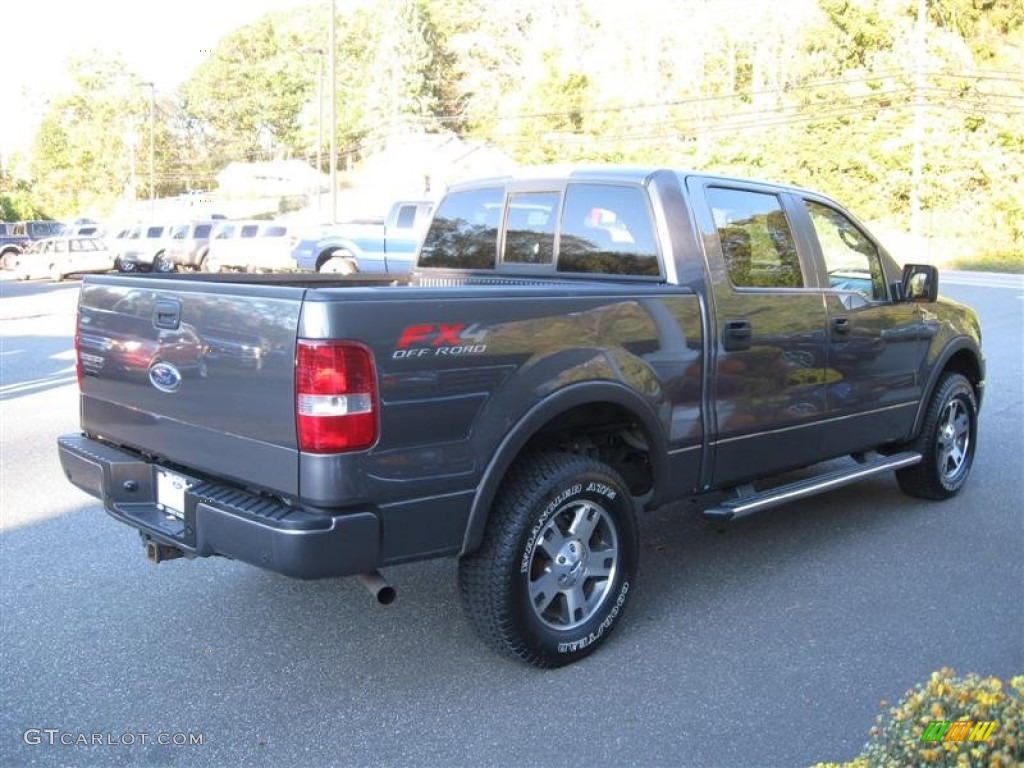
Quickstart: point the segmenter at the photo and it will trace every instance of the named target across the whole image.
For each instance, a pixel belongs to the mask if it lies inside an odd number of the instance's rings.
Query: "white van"
[[[206,262],[207,271],[218,272],[229,270],[254,271],[285,271],[294,269],[294,262],[291,257],[291,250],[298,238],[292,232],[293,225],[274,221],[227,221],[218,225],[210,239]]]

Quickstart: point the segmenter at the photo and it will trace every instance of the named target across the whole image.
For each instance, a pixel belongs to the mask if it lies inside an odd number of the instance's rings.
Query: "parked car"
[[[147,224],[131,227],[123,238],[119,238],[120,244],[115,255],[118,271],[126,272],[149,271],[155,267],[160,271],[171,271],[164,268],[163,256],[170,237],[171,226],[164,224]]]
[[[194,270],[205,270],[211,235],[215,228],[223,222],[213,219],[192,221],[173,227],[171,233],[169,242],[159,262],[154,262],[154,271],[173,271],[178,268],[185,267]]]
[[[71,274],[79,274],[91,272],[106,272],[114,268],[114,255],[107,247],[103,239],[95,237],[74,237],[60,236],[38,241],[30,248],[14,257],[15,261],[12,268],[18,278],[22,280],[45,277],[58,281]]]
[[[291,251],[297,239],[292,232],[294,225],[282,222],[250,220],[225,222],[219,225],[211,238],[206,259],[206,269],[210,272],[233,271],[285,271],[294,269],[294,263],[291,258]]]
[[[15,256],[24,250],[33,242],[62,234],[65,226],[62,222],[50,220],[33,220],[16,222],[5,227],[6,232],[0,233],[0,268],[7,269],[12,268]]]

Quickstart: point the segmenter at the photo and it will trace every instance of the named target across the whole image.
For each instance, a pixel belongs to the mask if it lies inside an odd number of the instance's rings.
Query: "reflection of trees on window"
[[[510,196],[506,227],[504,261],[512,263],[550,264],[553,260],[556,215],[560,194],[552,192],[539,193],[515,194]]]
[[[473,224],[464,219],[447,219],[439,220],[435,218],[429,233],[422,246],[419,266],[432,267],[447,267],[461,269],[493,269],[496,261],[496,245],[497,229],[480,224]]]
[[[417,266],[424,267],[463,269],[493,269],[496,263],[497,251],[497,235],[504,195],[501,187],[493,187],[449,194],[442,202],[424,238]]]
[[[737,287],[776,287],[799,288],[805,285],[794,237],[778,197],[772,194],[716,187],[708,189],[707,196],[712,209],[724,259],[731,283]]]
[[[886,300],[887,290],[877,248],[845,215],[830,207],[814,201],[806,200],[804,202],[816,233],[828,275],[829,287],[838,291],[856,292],[869,301]]]

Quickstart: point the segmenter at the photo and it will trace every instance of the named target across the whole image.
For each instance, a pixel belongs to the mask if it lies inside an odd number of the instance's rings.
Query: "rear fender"
[[[493,501],[508,470],[532,437],[546,425],[559,416],[578,406],[597,404],[618,405],[633,415],[643,428],[650,448],[651,462],[655,489],[663,487],[667,472],[667,447],[664,428],[650,402],[630,387],[615,381],[589,381],[567,386],[548,396],[524,414],[503,438],[484,472],[474,497],[460,555],[468,554],[480,546]],[[657,490],[648,505],[657,505]]]

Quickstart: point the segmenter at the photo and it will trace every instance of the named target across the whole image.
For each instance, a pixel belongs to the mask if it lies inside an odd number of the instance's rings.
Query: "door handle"
[[[745,320],[726,321],[723,337],[723,346],[726,351],[739,351],[748,350],[750,347],[752,332],[751,323]]]
[[[832,331],[834,336],[846,336],[850,334],[851,326],[848,318],[844,317],[837,317],[832,320]]]

